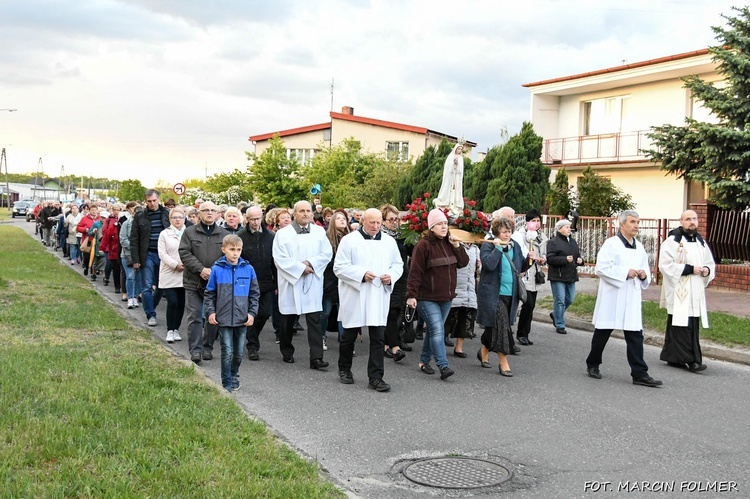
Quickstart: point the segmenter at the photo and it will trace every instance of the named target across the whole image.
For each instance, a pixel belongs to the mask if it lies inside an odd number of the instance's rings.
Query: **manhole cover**
[[[482,459],[459,457],[441,457],[420,460],[410,464],[403,469],[403,473],[410,481],[423,485],[433,487],[463,489],[477,488],[497,485],[510,479],[511,475],[510,471],[501,465]]]

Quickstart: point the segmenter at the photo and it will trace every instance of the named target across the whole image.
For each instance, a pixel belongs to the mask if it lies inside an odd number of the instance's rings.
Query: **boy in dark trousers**
[[[243,244],[240,237],[231,234],[224,237],[222,244],[222,252],[224,256],[213,265],[205,292],[204,302],[205,314],[209,323],[217,326],[221,345],[221,378],[223,388],[230,392],[238,390],[240,386],[239,379],[239,369],[244,353],[247,327],[252,325],[258,310],[260,292],[255,270],[247,261],[241,258]]]

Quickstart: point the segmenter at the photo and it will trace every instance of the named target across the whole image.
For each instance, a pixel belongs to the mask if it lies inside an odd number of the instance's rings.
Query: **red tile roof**
[[[339,113],[335,112],[331,112],[330,115],[332,119],[338,119],[355,122],[369,124],[382,127],[403,130],[422,134],[426,134],[429,130],[426,128],[392,122],[375,119],[354,115]]]
[[[262,141],[270,139],[275,135],[282,137],[304,133],[314,131],[322,130],[331,128],[331,123],[329,122],[317,124],[274,132],[250,136],[248,140],[251,141]]]
[[[708,49],[700,49],[702,50],[693,51],[660,58],[623,65],[613,67],[599,70],[567,76],[523,84],[522,87],[533,87],[547,84],[584,78],[587,77],[610,73],[641,67],[694,57],[708,54]]]

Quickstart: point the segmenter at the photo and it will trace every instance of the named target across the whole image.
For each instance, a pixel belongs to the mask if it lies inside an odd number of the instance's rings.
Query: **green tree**
[[[321,200],[326,206],[343,207],[364,207],[362,193],[362,189],[367,180],[383,161],[373,154],[364,153],[360,142],[351,137],[334,146],[322,148],[320,152],[314,156],[310,166],[304,170],[306,185],[312,186],[318,183],[321,187]]]
[[[252,153],[246,153],[251,164],[248,168],[248,185],[262,203],[273,203],[283,206],[291,206],[297,201],[307,198],[308,193],[303,184],[300,172],[301,167],[296,158],[287,158],[286,149],[283,142],[279,136],[275,135],[269,142],[269,147],[259,155]]]
[[[653,141],[653,149],[645,151],[647,157],[661,164],[660,168],[681,178],[704,182],[710,188],[710,199],[720,207],[740,211],[750,207],[750,101],[750,10],[747,6],[742,8],[732,7],[741,14],[736,17],[723,16],[728,22],[730,28],[712,27],[719,45],[709,49],[714,61],[718,63],[718,71],[725,79],[720,88],[712,82],[704,81],[696,75],[684,78],[685,86],[718,119],[718,123],[701,122],[688,117],[685,126],[666,125],[653,127],[649,136]]]
[[[549,206],[548,213],[554,215],[560,215],[564,216],[571,210],[572,202],[572,187],[570,186],[567,172],[564,167],[559,169],[547,198]]]
[[[120,201],[142,201],[145,197],[146,188],[142,184],[140,180],[129,179],[122,182],[119,187],[117,196]]]
[[[241,200],[247,201],[253,199],[253,192],[249,184],[249,177],[247,173],[239,169],[233,171],[228,173],[220,173],[213,175],[206,180],[203,189],[206,191],[216,193],[225,193],[232,192],[232,197],[237,199],[237,201],[227,201],[233,204]]]
[[[583,175],[578,184],[578,203],[577,210],[580,216],[609,217],[623,210],[634,208],[631,196],[623,193],[620,189],[615,186],[610,180],[599,175],[589,166],[583,171]]]
[[[551,170],[540,161],[543,141],[542,137],[536,134],[531,123],[524,122],[519,133],[511,138],[500,150],[490,166],[490,180],[487,186],[487,191],[482,204],[484,210],[488,211],[497,209],[504,205],[513,207],[517,212],[522,213],[532,208],[540,209],[549,190],[549,177]]]

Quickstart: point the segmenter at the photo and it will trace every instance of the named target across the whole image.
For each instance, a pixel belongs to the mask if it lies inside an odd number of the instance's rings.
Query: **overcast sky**
[[[479,152],[498,144],[503,126],[513,135],[529,116],[529,92],[521,84],[696,50],[716,43],[710,26],[723,25],[735,2],[720,0],[663,1],[659,0],[501,0],[450,2],[439,0],[215,0],[0,0],[0,108],[18,108],[18,112],[0,112],[0,147],[6,147],[10,172],[35,172],[41,157],[44,172],[56,177],[64,166],[66,174],[103,176],[120,179],[138,178],[148,187],[161,179],[170,183],[245,167],[250,135],[326,122],[331,108],[330,80],[334,79],[333,109],[351,105],[357,115],[421,126],[477,142]]]

